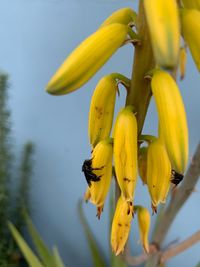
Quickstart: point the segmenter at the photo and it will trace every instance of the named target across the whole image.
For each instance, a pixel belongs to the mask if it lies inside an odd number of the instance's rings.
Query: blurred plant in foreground
[[[41,238],[33,224],[30,219],[27,215],[25,215],[26,219],[25,221],[28,228],[28,231],[31,237],[36,249],[39,256],[39,257],[36,256],[25,241],[15,226],[11,223],[9,223],[9,228],[14,238],[22,252],[24,256],[30,267],[64,267],[64,262],[63,264],[62,260],[59,255],[57,248],[53,248],[53,252],[50,251]]]
[[[98,242],[95,238],[84,214],[83,207],[83,202],[81,199],[78,204],[78,209],[79,217],[83,227],[90,250],[93,262],[93,266],[96,267],[127,267],[127,264],[119,257],[115,257],[115,256],[110,248],[109,255],[110,255],[109,262],[106,261],[106,256],[104,252],[102,246],[101,248]],[[109,225],[109,232],[111,229],[112,220],[114,213],[114,208],[115,210],[114,204],[114,200],[113,195],[112,193],[110,198],[109,205],[109,216],[110,220]]]
[[[11,267],[19,266],[22,256],[9,231],[7,225],[8,220],[12,221],[21,232],[24,225],[24,209],[30,211],[29,198],[29,184],[32,171],[32,160],[34,149],[33,144],[29,142],[24,145],[18,171],[14,167],[15,159],[14,159],[12,142],[11,137],[11,129],[10,112],[7,106],[8,94],[8,76],[0,72],[0,267]],[[17,188],[15,191],[11,185],[11,181]]]

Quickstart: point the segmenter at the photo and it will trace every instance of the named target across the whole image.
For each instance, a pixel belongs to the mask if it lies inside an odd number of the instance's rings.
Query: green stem
[[[148,143],[150,143],[156,140],[158,138],[152,135],[140,135],[138,140],[139,142],[144,141]]]
[[[123,75],[119,73],[112,73],[111,75],[113,79],[115,79],[122,83],[126,88],[129,88],[130,87],[130,83],[131,83],[130,79]]]
[[[141,134],[146,115],[150,100],[151,96],[150,81],[144,78],[147,72],[155,67],[154,59],[152,49],[150,43],[150,38],[148,33],[148,29],[144,12],[143,1],[141,0],[139,6],[139,11],[137,25],[138,34],[140,37],[141,44],[135,46],[135,49],[133,66],[131,82],[131,86],[126,99],[126,105],[133,105],[137,113],[136,115],[138,124],[138,134]]]
[[[140,38],[139,39],[139,35],[132,30],[130,26],[128,29],[128,34],[130,37],[133,43],[136,42],[138,42]]]

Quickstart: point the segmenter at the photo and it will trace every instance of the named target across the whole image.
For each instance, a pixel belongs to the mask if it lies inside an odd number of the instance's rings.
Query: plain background
[[[115,0],[0,0],[0,69],[10,74],[10,97],[9,104],[12,111],[13,128],[16,145],[16,151],[20,151],[22,144],[29,139],[36,144],[35,169],[31,184],[31,200],[33,212],[32,216],[34,222],[44,239],[50,246],[57,245],[62,257],[65,261],[67,266],[92,266],[90,254],[78,216],[77,209],[77,202],[83,195],[86,188],[86,182],[81,171],[81,166],[84,159],[89,157],[90,150],[87,133],[87,119],[91,96],[97,82],[103,75],[113,72],[120,72],[130,77],[133,54],[131,45],[121,48],[103,68],[80,90],[68,95],[60,97],[49,96],[45,91],[45,86],[50,78],[68,54],[85,38],[97,29],[104,19],[116,9],[127,6],[137,7],[137,1]],[[190,156],[192,155],[200,137],[199,103],[200,97],[200,77],[190,56],[188,58],[186,79],[179,84],[187,112],[190,135]],[[198,183],[197,190],[178,215],[167,237],[166,244],[177,238],[184,239],[199,229],[200,221],[199,208],[200,196]],[[95,209],[90,203],[84,209],[92,229],[108,258],[109,245],[108,230],[108,212],[107,203],[102,217],[99,222],[95,216]],[[198,244],[182,254],[170,260],[168,266],[193,267],[200,259],[200,245]],[[157,117],[153,101],[152,100],[145,126],[144,133],[156,134],[157,126]],[[136,192],[136,203],[143,204],[150,208],[150,199],[146,189],[139,180]],[[130,238],[133,255],[141,252],[136,221],[134,221]],[[121,95],[116,106],[116,110],[123,106],[125,97],[124,89],[121,89]]]

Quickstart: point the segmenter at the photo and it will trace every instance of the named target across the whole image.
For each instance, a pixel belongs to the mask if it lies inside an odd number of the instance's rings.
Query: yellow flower
[[[178,10],[176,0],[144,0],[145,12],[150,33],[151,41],[152,46],[156,63],[160,66],[167,68],[173,68],[177,65],[178,61],[180,42],[180,36],[179,23]]]
[[[182,9],[181,12],[181,24],[182,28],[183,36],[185,40],[188,45],[192,55],[194,61],[196,65],[198,70],[200,71],[200,35],[198,34],[200,31],[200,11],[198,11],[194,9]]]
[[[151,220],[149,212],[145,207],[140,206],[136,206],[135,205],[134,210],[137,214],[139,229],[140,236],[140,240],[143,246],[145,251],[148,253],[149,251],[149,242],[148,238],[150,227],[150,222]]]
[[[128,202],[121,196],[118,200],[113,220],[112,224],[111,233],[111,245],[113,252],[117,255],[119,255],[123,251],[129,235],[131,227],[131,223],[133,215],[133,206],[132,202]]]
[[[125,41],[130,27],[117,23],[113,23],[105,27],[103,27],[98,30],[82,42],[67,58],[53,76],[49,82],[47,86],[47,92],[54,95],[61,95],[69,93],[79,88],[89,80],[107,61],[117,50]]]

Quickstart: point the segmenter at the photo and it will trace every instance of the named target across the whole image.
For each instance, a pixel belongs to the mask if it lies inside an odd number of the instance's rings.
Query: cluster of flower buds
[[[65,60],[53,76],[49,82],[47,86],[47,92],[53,95],[63,95],[71,92],[78,89],[82,86],[93,77],[96,73],[123,44],[128,40],[137,40],[137,36],[131,27],[135,22],[136,18],[136,14],[131,8],[125,8],[116,12],[112,15],[102,24],[100,28],[81,43]]]
[[[144,74],[144,78],[151,78],[149,83],[158,114],[158,137],[147,135],[141,135],[138,129],[137,117],[138,110],[132,105],[125,106],[119,112],[113,126],[113,121],[116,97],[119,90],[118,85],[122,84],[129,93],[131,81],[120,73],[113,73],[105,76],[98,83],[92,96],[89,114],[89,139],[92,149],[92,154],[90,159],[84,161],[82,168],[88,184],[84,200],[88,200],[97,207],[97,216],[100,217],[111,182],[112,176],[114,175],[121,191],[121,195],[118,201],[113,219],[111,233],[111,245],[116,256],[122,252],[129,236],[133,214],[137,213],[141,241],[145,251],[149,251],[148,233],[150,226],[150,216],[148,210],[141,206],[134,206],[134,197],[138,173],[149,191],[153,212],[157,211],[158,204],[165,202],[172,183],[176,185],[182,180],[188,161],[188,130],[185,110],[180,91],[170,72],[180,66],[181,78],[185,76],[186,54],[186,49],[188,45],[198,69],[200,70],[200,38],[197,33],[200,28],[200,0],[183,0],[178,7],[176,0],[143,0],[145,15],[155,62],[155,68]],[[140,45],[137,32],[137,13],[130,8],[124,8],[115,12],[103,22],[99,29],[80,44],[64,62],[49,82],[47,90],[50,94],[57,95],[67,94],[79,88],[91,78],[121,46],[129,42]],[[180,31],[183,37],[182,46],[180,41],[181,37]],[[111,136],[112,126],[113,131]]]
[[[181,0],[178,7],[177,4],[178,1],[174,0],[170,0],[166,1],[162,0],[144,0],[145,12],[149,29],[151,40],[153,50],[155,59],[158,66],[168,69],[172,69],[176,67],[182,55],[180,52],[180,32],[182,33],[184,40],[185,44],[188,45],[193,58],[198,70],[200,71],[200,55],[199,51],[200,45],[200,37],[198,33],[200,29],[200,0]]]

